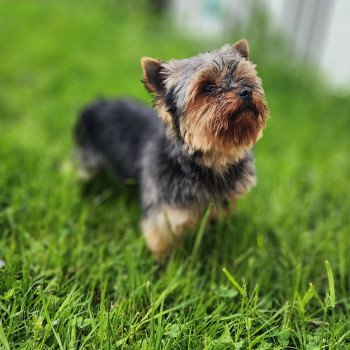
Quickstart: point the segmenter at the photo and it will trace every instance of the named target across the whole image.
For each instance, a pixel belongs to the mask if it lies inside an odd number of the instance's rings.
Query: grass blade
[[[193,256],[196,256],[205,230],[206,225],[208,221],[212,208],[212,204],[209,204],[207,209],[205,213],[202,218],[197,234],[195,242],[192,253]]]
[[[240,294],[244,297],[246,297],[246,291],[240,286],[236,280],[230,273],[226,268],[223,268],[223,271],[228,278]]]
[[[6,336],[2,325],[2,323],[0,320],[0,343],[1,343],[4,350],[10,350],[10,347]]]
[[[47,306],[44,295],[43,291],[40,287],[39,292],[43,307],[44,315],[55,337],[60,349],[63,350],[64,350],[60,337],[54,328],[54,327],[48,312]]]
[[[334,308],[336,303],[335,296],[335,289],[333,273],[329,262],[328,260],[325,260],[325,262],[327,273],[328,280],[329,286],[329,298],[332,308]]]

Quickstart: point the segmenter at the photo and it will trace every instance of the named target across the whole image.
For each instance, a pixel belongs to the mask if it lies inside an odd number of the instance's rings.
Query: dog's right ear
[[[147,57],[141,57],[141,64],[143,72],[142,79],[141,79],[144,85],[149,92],[158,94],[162,94],[164,91],[164,86],[163,82],[164,78],[162,75],[162,61],[155,59]]]

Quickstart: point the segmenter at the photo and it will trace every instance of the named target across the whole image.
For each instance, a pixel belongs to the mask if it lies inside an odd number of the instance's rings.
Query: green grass
[[[272,59],[279,50],[272,39],[249,37],[254,60],[263,79],[272,115],[263,138],[256,147],[258,186],[239,203],[236,216],[223,219],[199,232],[199,239],[192,238],[164,265],[157,264],[146,249],[138,224],[140,212],[135,189],[109,180],[84,187],[76,180],[68,164],[72,147],[71,132],[78,109],[97,95],[129,94],[150,101],[140,82],[139,58],[144,55],[163,58],[184,57],[210,47],[192,43],[179,37],[161,21],[152,19],[145,9],[136,8],[135,2],[92,2],[0,1],[0,258],[5,264],[0,270],[0,349],[9,349],[350,349],[350,343],[350,235],[350,165],[349,158],[350,98],[334,96],[309,68],[290,64],[289,59]]]

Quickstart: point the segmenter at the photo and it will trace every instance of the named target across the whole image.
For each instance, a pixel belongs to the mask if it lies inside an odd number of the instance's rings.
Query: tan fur
[[[242,39],[233,44],[233,46],[242,56],[243,57],[248,58],[249,54],[249,50],[248,43],[246,39]]]
[[[189,90],[188,96],[188,106],[186,111],[186,115],[180,129],[182,136],[189,148],[203,151],[204,155],[203,160],[204,165],[213,167],[219,172],[223,171],[227,164],[231,164],[240,160],[246,151],[252,147],[262,135],[262,131],[265,126],[265,121],[269,112],[265,101],[260,79],[257,77],[254,64],[244,60],[238,63],[234,78],[245,82],[254,85],[253,98],[253,103],[257,111],[244,110],[232,120],[232,116],[243,107],[243,101],[237,95],[237,90],[233,89],[232,91],[216,95],[202,95],[201,90],[203,84],[216,83],[221,79],[220,72],[212,69],[208,72],[202,73],[198,78],[194,80]]]
[[[171,116],[163,102],[160,99],[155,101],[155,108],[163,121],[168,127],[173,128],[172,124],[172,120]]]
[[[201,162],[204,166],[209,167],[215,169],[217,173],[224,173],[228,164],[232,164],[233,162],[238,161],[243,158],[245,153],[245,149],[241,148],[236,148],[236,152],[226,153],[221,153],[217,151],[211,151],[205,152],[201,158]]]
[[[181,243],[184,234],[187,229],[194,228],[199,218],[200,214],[194,211],[167,207],[159,211],[153,213],[142,221],[142,227],[148,247],[156,257],[161,259],[168,257],[171,253],[174,247]]]
[[[141,65],[143,73],[142,77],[142,81],[144,85],[148,91],[154,93],[159,92],[159,86],[151,79],[159,75],[159,71],[162,61],[155,59],[147,57],[142,57],[141,60]]]

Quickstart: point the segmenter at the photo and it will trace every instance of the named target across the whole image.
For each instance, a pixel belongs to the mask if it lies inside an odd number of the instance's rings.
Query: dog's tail
[[[98,127],[98,112],[105,103],[106,102],[102,100],[96,102],[82,110],[79,116],[74,129],[74,136],[75,147],[74,156],[78,164],[79,170],[78,176],[83,180],[89,180],[102,170],[107,168],[107,162],[103,154],[99,149],[97,142],[96,134]]]

